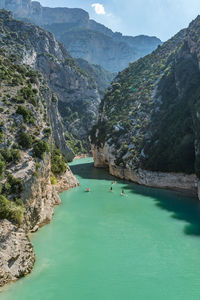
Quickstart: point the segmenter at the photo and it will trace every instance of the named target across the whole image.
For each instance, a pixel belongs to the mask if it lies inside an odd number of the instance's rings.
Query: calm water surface
[[[187,198],[173,192],[151,189],[120,181],[113,188],[113,192],[108,192],[113,178],[103,170],[94,169],[90,159],[82,159],[71,163],[72,169],[80,181],[80,187],[66,192],[61,195],[62,205],[56,208],[54,220],[50,225],[44,227],[32,237],[37,257],[36,265],[31,275],[7,287],[0,295],[0,300],[59,300],[63,299],[74,300],[188,300],[200,300],[200,206],[197,200]],[[126,193],[125,197],[120,195],[122,187]],[[86,187],[92,188],[90,193],[85,192]]]

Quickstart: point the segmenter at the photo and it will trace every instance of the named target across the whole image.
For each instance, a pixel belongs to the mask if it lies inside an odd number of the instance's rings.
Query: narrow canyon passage
[[[5,288],[0,295],[0,300],[59,300],[63,299],[76,300],[147,300],[155,299],[170,300],[195,300],[200,299],[200,203],[196,200],[174,192],[148,188],[117,180],[117,183],[113,185],[113,192],[109,191],[113,178],[104,170],[94,169],[91,157],[74,161],[71,165],[72,171],[78,177],[81,187],[65,192],[61,195],[62,205],[56,208],[55,216],[51,224],[44,227],[32,236],[32,241],[34,245],[37,257],[36,264],[31,275]],[[87,187],[91,189],[90,193],[84,192]],[[120,196],[123,188],[126,196]]]

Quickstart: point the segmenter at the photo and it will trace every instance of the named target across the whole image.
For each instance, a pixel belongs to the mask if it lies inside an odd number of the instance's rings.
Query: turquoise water
[[[32,274],[6,288],[0,295],[0,300],[58,300],[62,299],[77,300],[167,300],[200,300],[200,204],[197,200],[187,198],[172,192],[141,187],[127,182],[119,181],[113,187],[113,193],[109,192],[110,185],[113,179],[106,171],[94,169],[90,159],[82,159],[72,163],[72,169],[79,179],[82,186],[62,194],[62,205],[56,208],[55,215],[52,223],[44,227],[31,237],[38,258]],[[120,196],[121,188],[125,189],[126,197]],[[92,188],[90,194],[84,191],[86,187]]]

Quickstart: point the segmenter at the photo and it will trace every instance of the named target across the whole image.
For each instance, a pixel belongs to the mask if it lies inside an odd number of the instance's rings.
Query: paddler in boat
[[[123,188],[121,194],[123,196],[125,196],[125,193]]]

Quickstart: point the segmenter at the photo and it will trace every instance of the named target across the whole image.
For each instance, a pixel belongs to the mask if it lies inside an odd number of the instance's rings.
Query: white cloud
[[[101,15],[106,15],[106,13],[105,9],[103,5],[99,3],[93,3],[91,6],[93,7],[96,13],[96,14]]]

